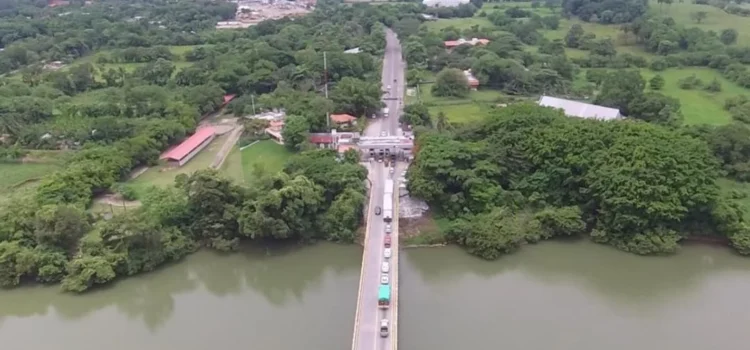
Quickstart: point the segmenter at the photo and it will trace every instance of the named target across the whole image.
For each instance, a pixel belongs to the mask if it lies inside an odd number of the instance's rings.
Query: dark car
[[[376,215],[380,215],[381,213],[381,207],[377,206],[375,208],[375,213]]]

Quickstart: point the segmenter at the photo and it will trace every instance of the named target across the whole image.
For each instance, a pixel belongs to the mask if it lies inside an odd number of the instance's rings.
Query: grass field
[[[735,29],[739,34],[737,45],[750,45],[750,18],[740,16],[727,13],[720,9],[712,6],[694,4],[687,2],[681,3],[675,2],[670,5],[659,5],[655,0],[650,1],[650,11],[655,14],[661,14],[672,17],[676,23],[689,27],[697,27],[706,30],[713,30],[717,33],[724,29],[731,28]],[[703,11],[707,13],[706,19],[699,23],[692,20],[690,14],[699,11]]]
[[[441,110],[450,122],[457,123],[462,123],[474,121],[483,117],[492,109],[494,105],[505,102],[507,97],[502,92],[494,90],[485,90],[471,91],[468,98],[436,97],[431,94],[432,83],[420,84],[420,96],[409,96],[407,99],[407,104],[420,101],[429,107],[430,113],[434,119]]]
[[[182,167],[175,168],[164,165],[160,165],[151,167],[137,178],[127,182],[139,195],[144,193],[153,186],[165,187],[173,184],[175,176],[182,174],[190,174],[198,170],[209,168],[214,160],[217,153],[219,151],[229,135],[229,133],[217,137],[199,153]]]
[[[735,96],[749,93],[750,91],[722,77],[718,71],[708,68],[690,67],[692,68],[671,69],[661,72],[655,72],[645,69],[641,71],[643,78],[647,81],[656,74],[660,74],[665,80],[665,84],[661,92],[668,96],[674,97],[680,100],[685,124],[708,124],[719,125],[729,123],[731,119],[729,113],[723,109],[724,101],[728,98]],[[684,90],[679,88],[678,81],[693,74],[707,84],[715,78],[721,82],[722,91],[717,93],[709,93],[700,89],[692,90]]]
[[[256,172],[255,168],[263,169],[264,173],[271,174],[281,171],[285,163],[292,154],[283,146],[271,140],[263,140],[239,152],[241,157],[242,170],[244,178],[244,182],[248,184],[252,182],[253,177]]]
[[[16,186],[20,185],[27,181],[38,179],[58,169],[60,165],[52,163],[0,163],[0,186],[0,195],[12,192]]]

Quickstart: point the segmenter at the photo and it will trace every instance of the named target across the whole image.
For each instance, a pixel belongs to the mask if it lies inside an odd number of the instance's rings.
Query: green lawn
[[[283,146],[271,140],[264,140],[244,149],[240,152],[241,156],[242,171],[244,177],[245,183],[251,183],[254,175],[257,172],[256,168],[261,169],[268,174],[272,174],[282,170],[285,163],[292,154]]]
[[[229,134],[229,133],[217,137],[197,155],[184,165],[176,168],[168,166],[164,164],[156,166],[150,167],[147,171],[136,178],[128,182],[136,191],[139,194],[143,194],[153,186],[163,187],[172,185],[175,177],[180,174],[190,174],[198,170],[209,168],[214,160],[217,153],[221,148]]]
[[[433,96],[431,93],[432,82],[427,84],[420,84],[420,96],[409,96],[407,99],[407,104],[420,101],[429,107],[430,113],[434,119],[440,111],[444,112],[448,120],[455,123],[464,123],[478,120],[485,116],[496,104],[507,102],[507,96],[500,91],[487,89],[475,91],[471,91],[467,98],[442,97]]]
[[[665,85],[661,92],[666,95],[674,97],[680,100],[685,124],[708,124],[719,125],[729,123],[731,118],[728,112],[723,109],[724,101],[728,98],[739,95],[748,94],[748,90],[722,77],[718,71],[708,68],[691,67],[679,69],[675,68],[660,72],[655,72],[645,69],[641,70],[642,77],[647,81],[656,74],[660,74],[665,80]],[[716,78],[721,82],[722,91],[718,93],[709,93],[699,89],[693,90],[684,90],[679,88],[678,81],[694,74],[706,84]]]
[[[674,19],[676,23],[689,27],[697,27],[706,30],[713,30],[717,33],[724,29],[731,28],[736,29],[739,34],[737,45],[750,45],[750,18],[740,16],[727,13],[720,9],[713,6],[694,4],[688,1],[682,3],[676,2],[670,5],[660,5],[655,1],[650,1],[650,12],[657,14],[661,13]],[[706,19],[699,23],[692,20],[690,14],[699,11],[703,11],[707,13]]]
[[[22,184],[26,181],[31,181],[42,177],[58,169],[60,165],[53,163],[0,163],[0,186],[0,195],[11,192],[18,186]]]

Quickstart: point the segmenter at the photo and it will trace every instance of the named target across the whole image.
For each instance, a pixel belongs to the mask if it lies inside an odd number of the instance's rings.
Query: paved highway
[[[393,320],[393,308],[378,309],[378,290],[380,285],[381,269],[381,263],[386,260],[383,255],[384,248],[385,226],[382,215],[374,215],[375,207],[383,207],[383,203],[385,180],[391,176],[388,169],[384,167],[383,163],[371,162],[369,169],[369,178],[372,184],[367,223],[367,236],[364,245],[363,263],[360,290],[359,302],[355,324],[353,346],[353,350],[390,350],[396,340],[391,337],[381,338],[379,332],[380,321],[384,319]],[[389,110],[389,117],[374,120],[365,131],[366,136],[380,136],[383,131],[390,135],[395,135],[399,125],[398,120],[401,112],[404,93],[404,81],[405,75],[400,43],[393,32],[388,30],[386,34],[386,46],[383,65],[382,80],[382,87],[385,92],[383,101]],[[392,239],[396,241],[398,236],[397,227],[393,227]],[[393,265],[388,276],[393,276]],[[394,173],[394,177],[398,178],[398,173]]]

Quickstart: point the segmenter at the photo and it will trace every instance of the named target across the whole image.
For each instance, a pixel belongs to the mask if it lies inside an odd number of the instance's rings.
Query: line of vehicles
[[[378,295],[378,308],[383,309],[389,309],[391,301],[390,259],[392,255],[392,234],[393,202],[393,195],[394,183],[392,179],[386,179],[385,184],[382,211],[383,219],[385,223],[385,236],[383,242],[383,258],[381,266],[381,270],[380,283]],[[390,332],[389,327],[389,320],[385,318],[380,321],[380,327],[379,332],[381,337],[388,337]],[[381,215],[381,207],[375,207],[375,215]]]

